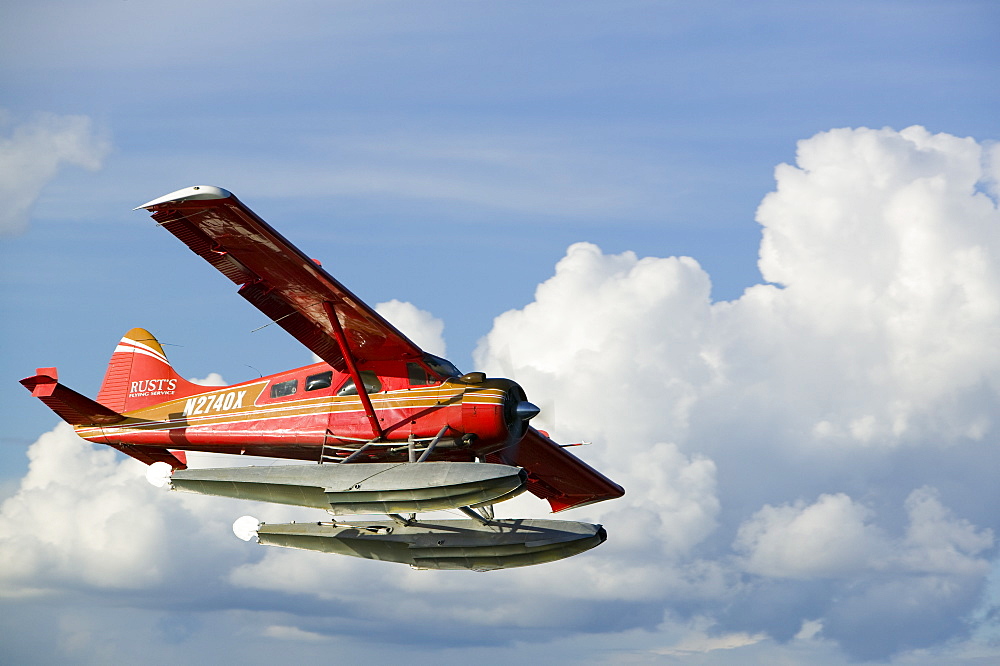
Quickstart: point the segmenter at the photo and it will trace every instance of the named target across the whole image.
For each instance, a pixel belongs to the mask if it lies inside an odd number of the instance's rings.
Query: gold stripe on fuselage
[[[262,405],[255,404],[268,382],[240,385],[190,397],[177,399],[125,414],[129,419],[119,425],[96,427],[80,427],[76,430],[82,438],[122,436],[132,432],[194,427],[206,427],[335,413],[340,414],[365,411],[357,396],[322,396]],[[458,400],[467,405],[497,406],[503,403],[504,391],[499,389],[458,387],[449,384],[436,387],[405,389],[369,395],[376,411],[402,410],[421,410],[446,405]],[[203,414],[186,414],[191,408],[192,400],[201,399],[219,401],[224,406],[218,410],[207,408]],[[238,392],[247,392],[244,401],[252,404],[226,410],[224,397]]]

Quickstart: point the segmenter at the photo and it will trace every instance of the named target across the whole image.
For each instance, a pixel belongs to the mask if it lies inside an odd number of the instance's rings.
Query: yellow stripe
[[[327,414],[364,413],[364,408],[356,397],[345,397],[317,396],[317,397],[245,408],[235,411],[185,417],[178,419],[144,419],[144,414],[163,411],[173,405],[179,406],[191,397],[178,399],[126,414],[131,419],[142,419],[120,427],[108,426],[101,428],[79,428],[78,433],[83,437],[148,431],[167,430],[179,427],[202,427]],[[436,387],[428,390],[403,389],[373,396],[373,405],[376,410],[423,409],[440,405],[444,402],[462,398],[462,404],[495,406],[503,403],[504,391],[499,389],[479,389],[455,392],[453,388],[444,389]],[[219,395],[235,389],[227,386],[224,390],[209,392],[197,396]],[[262,384],[247,385],[252,388]]]

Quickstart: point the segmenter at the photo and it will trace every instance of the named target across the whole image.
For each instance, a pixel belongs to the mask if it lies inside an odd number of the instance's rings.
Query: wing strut
[[[376,441],[384,439],[384,432],[381,427],[360,373],[358,369],[352,352],[349,347],[347,339],[336,312],[335,304],[325,300],[322,304],[328,316],[337,342],[341,350],[350,375],[353,380],[375,436]]]

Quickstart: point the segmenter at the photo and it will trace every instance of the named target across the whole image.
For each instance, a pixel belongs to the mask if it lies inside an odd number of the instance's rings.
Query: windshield
[[[443,378],[452,377],[458,377],[462,374],[454,364],[447,360],[430,354],[425,354],[423,360],[428,366],[432,370]]]

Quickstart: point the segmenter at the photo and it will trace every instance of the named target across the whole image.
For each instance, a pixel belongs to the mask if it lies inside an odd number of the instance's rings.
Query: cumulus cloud
[[[676,558],[687,554],[715,530],[720,507],[716,491],[716,467],[714,462],[701,456],[687,457],[674,444],[658,443],[649,447],[645,455],[633,459],[622,477],[629,478],[627,507],[614,507],[614,514],[603,518],[616,524],[616,538],[631,546],[630,551],[648,557],[651,544],[660,549],[664,557]]]
[[[29,596],[67,589],[161,591],[182,579],[187,585],[211,584],[231,566],[259,554],[241,547],[229,527],[241,509],[238,503],[158,489],[144,481],[145,465],[103,446],[91,444],[77,437],[70,426],[63,424],[44,434],[29,448],[30,468],[17,491],[0,505],[0,557],[6,564],[0,571],[0,596]],[[207,454],[191,453],[188,460],[195,466],[207,466],[216,460]],[[260,505],[260,511],[273,511],[277,506]]]
[[[998,291],[1000,239],[996,201],[977,191],[977,184],[989,176],[982,171],[982,147],[974,141],[912,127],[905,130],[835,130],[799,143],[797,166],[783,165],[776,170],[777,190],[766,197],[757,212],[763,231],[759,266],[765,279],[780,286],[755,286],[735,306],[737,318],[757,323],[757,339],[747,340],[759,360],[795,357],[799,368],[795,389],[808,384],[802,370],[834,382],[842,390],[828,416],[809,409],[819,436],[887,446],[934,432],[946,438],[985,436],[993,426],[990,410],[964,410],[961,400],[995,388],[1000,351],[992,342],[998,333]],[[766,334],[768,325],[784,328],[785,335]],[[777,350],[774,343],[795,345],[791,349]]]
[[[469,643],[489,644],[601,633],[629,654],[642,642],[647,655],[724,654],[767,662],[770,653],[805,662],[820,652],[827,658],[934,660],[996,614],[986,585],[995,562],[1000,500],[987,469],[995,468],[1000,371],[1000,217],[996,204],[994,150],[977,142],[916,128],[833,130],[800,142],[795,164],[776,168],[776,190],[765,197],[757,213],[762,229],[760,264],[765,281],[731,302],[711,302],[709,276],[693,258],[606,254],[590,243],[573,244],[526,307],[500,315],[476,352],[478,367],[495,375],[513,375],[544,408],[537,421],[561,441],[593,440],[577,453],[626,487],[626,497],[574,510],[564,518],[604,523],[609,542],[567,562],[483,575],[411,571],[404,567],[289,550],[255,548],[228,536],[228,521],[247,511],[211,498],[165,494],[125,482],[137,465],[71,439],[67,429],[48,434],[32,447],[33,465],[20,490],[0,510],[0,556],[13,563],[2,574],[6,590],[57,590],[80,584],[96,589],[163,585],[182,562],[199,569],[204,589],[227,590],[239,609],[294,599],[292,617],[262,619],[258,629],[271,637],[323,645],[322,637],[344,634],[344,622],[371,635],[421,616],[438,618],[416,636],[393,635],[393,641],[446,641],[458,630]],[[409,304],[391,302],[378,309],[424,348],[444,353],[441,321]],[[130,538],[117,579],[97,554]],[[522,495],[503,511],[540,511],[540,503]],[[179,525],[189,531],[187,552],[173,541]],[[142,524],[123,506],[142,507]],[[87,533],[88,520],[104,527],[99,535]],[[360,593],[354,581],[378,579]],[[189,594],[203,594],[179,578]]]
[[[52,587],[86,585],[109,588],[131,588],[160,583],[162,573],[159,558],[145,559],[165,546],[166,535],[161,515],[134,510],[151,494],[147,490],[132,483],[143,466],[139,463],[119,462],[112,450],[83,446],[69,426],[62,425],[42,436],[29,450],[31,464],[18,492],[0,506],[0,551],[6,564],[0,574],[8,593],[27,593]]]
[[[711,350],[702,348],[702,337],[710,320],[710,280],[693,258],[638,258],[632,251],[611,257],[591,243],[576,243],[556,267],[555,276],[538,287],[533,304],[496,317],[493,328],[474,353],[477,365],[498,376],[512,371],[531,396],[558,396],[559,426],[566,425],[565,438],[646,437],[649,431],[648,414],[671,429],[659,435],[668,438],[683,431],[698,387],[714,382],[716,374]],[[539,422],[552,427],[544,410]],[[619,416],[608,420],[607,413]]]
[[[765,506],[739,527],[734,548],[746,554],[745,567],[750,573],[777,578],[808,579],[855,576],[866,571],[891,571],[906,573],[983,577],[989,572],[989,561],[979,556],[994,545],[992,530],[977,528],[966,520],[956,518],[940,501],[934,488],[923,487],[913,491],[904,502],[908,519],[904,538],[893,539],[872,524],[873,511],[844,494],[821,495],[815,503],[807,506],[801,501],[779,507]]]
[[[426,352],[442,357],[446,356],[446,346],[443,336],[444,322],[426,311],[420,309],[410,303],[394,299],[386,302],[378,303],[375,307],[376,311],[384,317]]]
[[[7,136],[0,137],[0,199],[5,203],[0,212],[0,235],[11,235],[23,232],[27,227],[32,207],[45,186],[54,179],[62,166],[78,166],[90,170],[99,169],[111,148],[109,139],[93,125],[91,119],[85,116],[59,115],[44,113],[35,116],[30,120],[14,126]],[[1,125],[9,125],[9,120],[0,112]]]
[[[953,485],[933,464],[896,477],[879,472],[917,453],[923,461],[946,455],[958,466],[981,464],[982,450],[969,443],[995,440],[1000,372],[1000,219],[983,145],[914,126],[905,130],[835,129],[799,143],[796,164],[776,168],[777,189],[765,197],[756,215],[762,226],[760,269],[768,284],[754,285],[735,301],[712,303],[709,277],[693,259],[607,255],[591,244],[574,244],[527,307],[502,314],[477,350],[477,363],[494,373],[510,367],[530,396],[547,395],[558,404],[558,436],[596,440],[587,457],[626,485],[629,515],[660,514],[665,488],[644,482],[649,476],[672,479],[672,467],[656,458],[662,444],[712,467],[712,484],[668,483],[688,505],[702,507],[702,525],[713,526],[686,542],[718,564],[725,557],[761,578],[747,587],[723,573],[734,602],[722,628],[791,639],[806,621],[819,621],[854,656],[884,656],[906,646],[931,644],[918,617],[901,613],[864,614],[882,633],[843,632],[844,610],[876,597],[889,603],[892,588],[916,577],[909,600],[946,605],[955,616],[971,613],[987,573],[993,533],[968,521],[961,514],[993,515],[976,505],[947,508],[934,484]],[[651,541],[646,557],[667,542],[647,515],[641,533]],[[630,525],[626,517],[612,523],[615,503],[594,508],[613,529]],[[897,641],[888,618],[911,623],[911,637]],[[948,571],[946,583],[928,578]],[[871,502],[851,497],[866,491]]]
[[[990,568],[989,561],[982,556],[994,546],[992,529],[979,529],[966,520],[955,517],[949,509],[941,504],[938,494],[933,488],[923,487],[912,492],[904,503],[909,520],[899,559],[903,568],[912,572],[935,574],[980,577],[987,575]]]
[[[881,536],[868,520],[871,511],[854,502],[845,494],[839,493],[835,495],[822,495],[813,505],[805,506],[800,502],[779,507],[765,506],[739,528],[735,545],[736,549],[747,553],[745,568],[750,572],[769,577],[807,579],[822,577],[849,575],[871,564],[875,558],[886,555],[881,550]]]
[[[210,372],[205,378],[189,378],[189,381],[195,384],[206,386],[227,386],[228,384],[220,374],[216,372]]]

